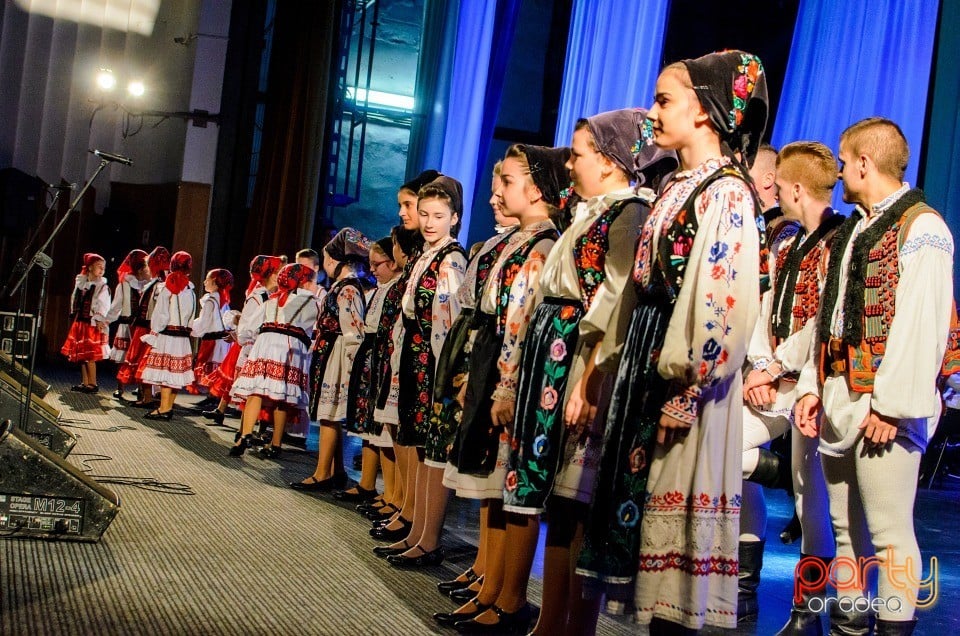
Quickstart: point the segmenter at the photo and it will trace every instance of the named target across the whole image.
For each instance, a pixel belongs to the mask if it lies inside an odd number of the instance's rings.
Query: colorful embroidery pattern
[[[529,254],[536,244],[543,240],[551,239],[555,241],[559,238],[559,233],[556,229],[552,228],[534,234],[520,247],[510,254],[500,271],[499,287],[500,291],[498,302],[496,307],[497,325],[497,335],[503,335],[506,331],[507,310],[514,280],[528,258]]]
[[[744,53],[741,56],[741,63],[737,68],[739,75],[735,78],[733,88],[733,106],[729,114],[729,122],[732,130],[742,123],[747,103],[754,90],[758,78],[764,71],[760,59],[755,55]]]
[[[585,310],[589,310],[597,291],[606,278],[605,269],[606,255],[609,250],[609,231],[612,224],[623,210],[626,200],[615,203],[601,214],[582,235],[575,240],[573,249],[574,259],[576,264],[581,297]]]

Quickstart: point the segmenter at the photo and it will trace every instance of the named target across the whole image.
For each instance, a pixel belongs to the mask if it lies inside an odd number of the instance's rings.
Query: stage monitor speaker
[[[33,394],[27,419],[21,431],[35,438],[42,445],[61,457],[66,457],[77,443],[76,436],[58,425],[60,411]],[[25,390],[21,385],[0,370],[0,420],[8,419],[19,423],[21,405]]]
[[[21,385],[27,385],[29,370],[5,352],[0,351],[0,372],[4,373]],[[33,390],[34,394],[41,398],[45,397],[50,389],[50,384],[46,382],[36,374],[34,374]]]
[[[119,511],[120,501],[118,496],[14,427],[8,420],[0,423],[0,538],[42,538],[97,542]]]

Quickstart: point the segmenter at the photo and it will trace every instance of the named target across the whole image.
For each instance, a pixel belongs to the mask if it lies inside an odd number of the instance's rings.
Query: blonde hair
[[[493,167],[492,172],[493,176],[500,177],[502,173],[503,160],[501,159],[496,162]]]
[[[851,155],[857,157],[865,155],[871,158],[881,174],[902,181],[909,161],[910,150],[904,134],[897,124],[887,118],[873,117],[856,122],[843,131],[840,138],[841,144],[845,144]]]
[[[830,200],[835,185],[838,179],[838,165],[834,156],[828,147],[819,142],[807,141],[799,141],[788,144],[781,149],[776,159],[777,174],[783,179],[790,182],[800,182],[817,201]]]
[[[379,243],[374,242],[370,245],[369,252],[370,256],[375,254],[380,257],[393,262],[394,258],[392,254],[387,254],[382,248]]]

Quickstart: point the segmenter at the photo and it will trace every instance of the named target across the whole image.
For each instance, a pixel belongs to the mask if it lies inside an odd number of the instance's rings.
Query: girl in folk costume
[[[323,248],[323,268],[333,283],[324,299],[317,325],[317,333],[311,364],[311,417],[320,423],[320,441],[317,467],[312,475],[303,481],[291,483],[291,487],[298,490],[330,490],[335,486],[341,488],[346,484],[346,474],[343,463],[341,426],[346,419],[349,378],[355,355],[364,338],[364,318],[366,309],[363,286],[360,277],[365,275],[369,256],[370,242],[364,235],[352,228],[344,228]]]
[[[83,263],[80,274],[76,277],[70,305],[72,323],[60,352],[70,360],[81,364],[81,383],[72,387],[73,392],[96,393],[98,389],[96,374],[96,361],[105,359],[109,354],[107,317],[111,304],[110,291],[104,276],[106,262],[99,254],[87,253],[83,257]]]
[[[151,334],[145,337],[153,339],[152,348],[146,357],[142,378],[145,384],[160,386],[160,406],[145,416],[147,419],[170,420],[177,391],[193,384],[194,380],[192,346],[190,340],[190,324],[196,312],[196,299],[189,276],[193,258],[186,252],[178,250],[171,259],[170,271],[158,293],[156,304],[151,320]]]
[[[131,333],[131,343],[124,364],[118,372],[118,381],[126,384],[139,382],[138,399],[133,405],[146,408],[153,408],[159,403],[152,395],[152,389],[142,381],[142,375],[147,355],[152,347],[143,338],[151,333],[151,321],[159,291],[162,287],[169,269],[171,257],[169,252],[164,246],[157,246],[148,254],[147,265],[152,277],[144,286],[141,292],[139,304]]]
[[[268,300],[256,309],[251,321],[260,324],[259,331],[233,386],[234,395],[245,399],[239,439],[229,452],[229,456],[241,456],[249,445],[254,427],[263,406],[273,407],[274,433],[270,456],[278,456],[284,426],[287,419],[306,407],[309,401],[309,380],[311,339],[318,314],[318,305],[314,294],[305,288],[315,277],[315,272],[307,266],[295,263],[283,266],[276,277],[277,289]]]
[[[114,337],[109,359],[118,364],[118,371],[124,368],[127,352],[131,345],[131,328],[139,307],[142,290],[151,274],[147,265],[147,252],[136,248],[128,254],[117,270],[118,282],[112,304],[107,315],[107,322],[118,322],[118,326]],[[116,390],[112,397],[123,400],[124,384],[118,376]]]
[[[224,359],[207,380],[211,396],[219,399],[219,405],[214,409],[202,412],[203,417],[212,421],[217,425],[222,425],[227,407],[232,399],[231,390],[238,371],[242,368],[255,341],[262,319],[258,312],[261,307],[267,300],[270,293],[276,289],[278,273],[283,264],[283,260],[279,256],[259,255],[252,259],[249,268],[250,282],[245,292],[244,304],[241,312],[227,322],[234,324],[233,341]]]
[[[395,260],[404,262],[402,273],[384,307],[381,328],[386,330],[386,339],[380,343],[387,348],[380,358],[384,360],[383,379],[374,414],[374,421],[383,424],[393,440],[397,472],[399,480],[395,489],[397,500],[377,502],[362,512],[377,525],[396,522],[402,510],[405,506],[411,517],[415,502],[416,456],[410,461],[408,450],[395,442],[399,419],[398,411],[400,360],[404,335],[403,315],[400,311],[400,302],[407,286],[412,268],[423,249],[423,238],[420,232],[420,220],[417,209],[418,193],[421,187],[434,180],[439,174],[435,169],[422,172],[401,186],[397,192],[398,216],[402,226],[393,230]],[[407,526],[403,525],[397,532],[405,535]]]
[[[371,245],[369,256],[370,271],[376,278],[378,285],[369,301],[365,318],[364,339],[355,356],[349,384],[346,424],[348,434],[362,436],[361,465],[361,479],[355,487],[333,493],[335,498],[344,501],[356,501],[365,502],[376,498],[376,480],[382,454],[390,453],[391,459],[384,463],[384,493],[393,495],[394,481],[394,463],[392,457],[392,440],[382,424],[377,424],[374,419],[374,410],[380,385],[382,365],[378,355],[377,335],[382,318],[385,299],[398,280],[401,268],[394,260],[392,238],[386,237]]]
[[[637,620],[650,626],[651,634],[695,632],[705,624],[729,628],[736,626],[737,560],[741,490],[742,367],[760,303],[760,212],[745,169],[733,156],[752,162],[765,127],[767,111],[765,74],[757,56],[732,50],[667,66],[656,81],[656,100],[647,115],[657,146],[677,151],[681,167],[662,192],[641,229],[633,275],[638,301],[629,322],[609,408],[597,492],[608,484],[612,493],[602,511],[595,504],[590,523],[608,523],[614,536],[640,526],[639,561],[634,598]]]
[[[536,306],[545,262],[560,235],[552,219],[566,194],[561,190],[570,180],[565,166],[570,149],[515,144],[507,150],[501,170],[501,180],[495,194],[504,214],[519,219],[519,228],[510,234],[494,260],[477,295],[477,307],[462,416],[449,457],[444,483],[456,488],[459,495],[484,500],[486,510],[484,581],[475,597],[455,612],[435,615],[436,621],[469,632],[497,632],[526,626],[521,614],[527,619],[525,587],[530,567],[521,563],[518,567],[525,572],[521,585],[514,588],[504,575],[505,568],[523,560],[528,537],[506,531],[506,521],[501,502],[509,443],[509,429],[513,424],[520,379],[521,355]],[[532,542],[534,552],[538,530],[531,530]]]
[[[370,406],[375,430],[380,429],[380,436],[390,438],[390,446],[382,449],[381,461],[383,468],[385,487],[384,495],[364,504],[358,505],[358,511],[376,524],[389,521],[402,507],[407,496],[404,472],[401,468],[401,450],[396,444],[397,405],[399,397],[399,360],[403,336],[401,308],[400,304],[413,262],[422,249],[423,239],[418,230],[407,230],[402,223],[392,229],[393,259],[401,273],[384,297],[377,332],[375,357],[378,363],[371,382],[376,384],[376,398]]]
[[[460,310],[456,293],[462,281],[466,264],[465,254],[455,238],[462,215],[462,185],[452,177],[441,176],[420,189],[417,206],[425,250],[414,264],[401,303],[405,330],[400,357],[400,385],[398,407],[400,418],[396,440],[407,456],[408,470],[416,470],[415,484],[406,483],[415,489],[413,511],[409,510],[410,497],[405,501],[401,514],[413,512],[409,526],[399,519],[394,527],[384,526],[386,532],[399,529],[407,538],[408,554],[392,556],[395,565],[425,565],[442,561],[444,555],[437,541],[448,494],[442,485],[442,464],[424,465],[423,445],[427,442],[434,387],[435,367],[448,332]]]
[[[218,268],[210,271],[204,280],[205,295],[201,298],[199,315],[191,324],[191,335],[200,340],[194,367],[194,373],[198,383],[203,386],[209,386],[210,381],[206,378],[211,375],[223,360],[229,349],[229,340],[233,325],[228,326],[226,315],[230,310],[230,292],[233,287],[233,276],[227,269]],[[207,408],[220,401],[212,396],[197,404],[198,408]]]
[[[462,418],[462,409],[465,398],[471,353],[476,332],[474,321],[476,301],[496,259],[506,246],[509,239],[519,226],[519,218],[505,215],[497,193],[501,186],[502,159],[495,164],[492,175],[490,204],[493,210],[496,234],[486,241],[471,248],[472,255],[468,264],[464,280],[457,293],[461,304],[461,312],[450,331],[437,365],[437,377],[435,382],[433,419],[439,420],[434,430],[440,431],[443,425],[449,426],[453,437]],[[438,590],[453,597],[465,594],[475,595],[482,581],[486,566],[487,526],[488,507],[485,497],[481,500],[478,550],[473,562],[466,570],[453,579],[438,584]],[[476,498],[483,478],[457,474],[456,470],[448,461],[444,474],[443,483],[446,488],[455,489],[459,496]],[[498,493],[501,488],[498,484],[495,489]]]

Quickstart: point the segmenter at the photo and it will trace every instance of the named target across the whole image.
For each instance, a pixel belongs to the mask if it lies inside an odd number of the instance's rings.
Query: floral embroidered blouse
[[[702,391],[740,371],[759,312],[760,296],[760,233],[756,222],[760,214],[750,187],[743,179],[733,176],[723,176],[709,184],[700,194],[694,204],[695,219],[684,219],[684,204],[703,182],[731,163],[730,158],[711,158],[694,169],[677,172],[657,201],[641,231],[633,278],[640,287],[640,293],[655,293],[664,287],[674,306],[657,369],[663,377],[674,381],[672,392],[662,409],[663,413],[690,424],[697,420]],[[681,228],[684,224],[696,227],[693,238]]]
[[[446,335],[460,311],[461,306],[457,294],[464,277],[466,266],[466,260],[462,253],[456,251],[447,255],[439,265],[437,285],[432,307],[433,315],[431,339],[431,348],[434,354],[434,360],[439,359]],[[450,243],[454,241],[454,237],[446,237],[433,246],[427,246],[411,270],[411,274],[401,302],[402,311],[405,317],[411,319],[415,318],[414,297],[417,285],[424,273],[438,253]]]
[[[505,329],[501,351],[497,364],[500,378],[492,395],[492,400],[515,400],[519,377],[522,346],[531,318],[538,303],[538,293],[545,261],[555,243],[553,238],[543,238],[535,244],[513,279],[505,311]],[[552,221],[545,220],[516,231],[509,236],[507,244],[490,270],[480,298],[480,311],[494,316],[501,301],[500,277],[501,271],[511,256],[524,246],[536,234],[556,227]]]

